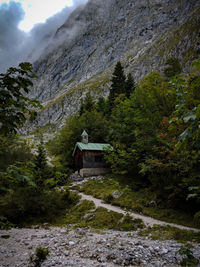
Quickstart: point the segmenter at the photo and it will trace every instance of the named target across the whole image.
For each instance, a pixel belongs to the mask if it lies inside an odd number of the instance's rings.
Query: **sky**
[[[41,0],[13,0],[11,1],[20,3],[24,11],[24,16],[23,20],[19,23],[19,28],[24,31],[28,32],[29,31],[33,28],[35,24],[39,23],[43,23],[50,17],[62,10],[64,7],[73,5],[73,0],[54,0],[48,1],[48,9],[47,6],[47,1]],[[7,3],[12,2],[9,0],[0,0],[0,5],[4,3]]]
[[[65,22],[72,11],[78,6],[87,3],[87,0],[47,0],[49,1],[41,0],[0,0],[0,72],[5,72],[9,67],[14,66],[23,61],[34,61],[43,51],[57,29]]]

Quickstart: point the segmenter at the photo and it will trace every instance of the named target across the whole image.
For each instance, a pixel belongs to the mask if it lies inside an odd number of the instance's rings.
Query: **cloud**
[[[18,27],[21,20],[23,20],[25,14],[22,7],[20,3],[12,2],[7,3],[0,5],[0,72],[5,72],[7,68],[18,65],[19,62],[24,61],[28,61],[33,62],[40,56],[51,41],[57,29],[65,22],[72,11],[79,5],[87,3],[87,0],[74,0],[74,5],[70,7],[66,7],[61,11],[48,19],[47,19],[45,23],[36,24],[32,30],[28,33],[21,31]]]
[[[23,40],[25,36],[23,32],[19,30],[18,31],[18,26],[19,22],[23,19],[24,15],[24,12],[21,6],[21,4],[15,2],[11,2],[8,4],[2,4],[0,7],[0,70],[5,67],[9,66],[8,62],[14,63],[13,62],[13,55],[17,52],[20,47],[21,40]],[[15,51],[15,53],[13,53],[13,47]]]

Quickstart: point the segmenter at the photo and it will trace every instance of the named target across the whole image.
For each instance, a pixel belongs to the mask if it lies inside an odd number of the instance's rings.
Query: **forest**
[[[78,202],[78,197],[68,189],[70,175],[74,170],[72,153],[76,142],[78,141],[83,130],[89,134],[90,142],[109,143],[113,146],[114,150],[107,150],[104,156],[111,169],[108,182],[112,179],[113,183],[104,183],[108,188],[115,183],[119,187],[126,188],[127,203],[121,203],[123,207],[132,208],[137,212],[142,213],[144,208],[139,204],[133,207],[134,193],[143,192],[143,202],[145,202],[145,195],[151,197],[156,209],[160,207],[172,210],[176,213],[189,214],[192,221],[190,225],[200,228],[200,92],[200,61],[195,61],[190,67],[190,72],[184,73],[177,58],[168,58],[162,73],[153,72],[144,77],[136,83],[133,74],[126,75],[121,62],[117,63],[112,74],[109,96],[105,98],[93,99],[92,94],[88,93],[77,113],[67,119],[64,127],[57,133],[53,139],[44,144],[42,138],[34,155],[33,149],[23,136],[19,135],[19,128],[24,125],[26,120],[34,120],[36,113],[41,107],[40,103],[25,96],[33,85],[31,80],[36,78],[29,63],[22,63],[19,68],[11,68],[4,74],[0,75],[0,128],[0,169],[0,227],[12,224],[32,223],[38,219],[43,221],[52,220],[66,209],[71,207]],[[105,198],[106,202],[114,203],[112,197],[108,194]],[[47,161],[47,154],[54,158],[50,166]],[[57,190],[61,186],[65,186],[63,190]],[[87,187],[81,189],[87,191]],[[166,212],[164,219],[168,216]]]

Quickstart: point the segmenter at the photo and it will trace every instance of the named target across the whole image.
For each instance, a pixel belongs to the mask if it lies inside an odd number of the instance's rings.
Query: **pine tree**
[[[87,111],[92,112],[95,108],[95,104],[93,99],[91,95],[89,94],[91,93],[87,93],[85,100],[84,98],[84,103],[82,103],[79,111],[80,116],[85,112]]]
[[[129,73],[126,80],[125,85],[125,93],[127,98],[129,98],[132,92],[133,93],[135,89],[135,83],[133,78],[131,74]]]
[[[112,107],[115,99],[119,94],[121,94],[125,93],[125,82],[126,78],[124,74],[123,68],[120,61],[116,64],[113,74],[112,75],[111,83],[112,82],[110,90],[109,101],[111,107]]]
[[[44,181],[49,178],[49,174],[50,174],[49,168],[47,164],[46,153],[44,148],[41,142],[38,146],[37,151],[37,153],[34,158],[33,163],[33,175],[34,181],[40,191],[41,190],[44,188]]]
[[[180,74],[182,70],[182,68],[180,64],[178,59],[176,58],[168,58],[165,64],[166,67],[164,69],[164,75],[169,79],[176,75],[176,74]]]

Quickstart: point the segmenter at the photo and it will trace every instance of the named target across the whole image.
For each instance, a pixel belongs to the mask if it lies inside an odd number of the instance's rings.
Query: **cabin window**
[[[103,158],[102,156],[95,156],[95,162],[102,162]]]

